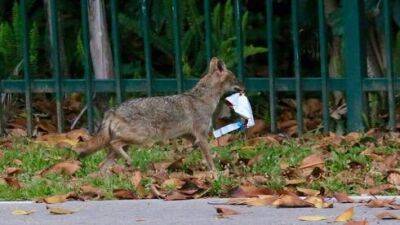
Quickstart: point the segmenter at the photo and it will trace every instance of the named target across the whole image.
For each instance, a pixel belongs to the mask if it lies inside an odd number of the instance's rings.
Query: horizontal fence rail
[[[385,55],[386,67],[385,76],[377,78],[367,78],[365,50],[362,21],[364,17],[363,12],[364,4],[363,0],[342,0],[344,21],[344,52],[345,70],[343,76],[335,78],[329,77],[327,31],[324,7],[324,0],[318,0],[318,26],[320,65],[320,75],[310,76],[303,74],[300,50],[301,46],[299,35],[299,0],[291,0],[291,35],[292,49],[286,49],[293,52],[294,73],[286,77],[277,77],[276,51],[274,38],[276,34],[273,25],[275,1],[271,0],[266,0],[266,19],[265,23],[268,52],[265,62],[268,66],[268,77],[257,78],[245,72],[244,43],[242,20],[243,0],[232,0],[236,38],[235,55],[237,62],[236,74],[244,83],[248,91],[261,91],[269,93],[271,132],[277,132],[277,92],[294,92],[296,100],[296,109],[297,131],[299,135],[304,131],[302,106],[303,98],[303,92],[310,91],[320,92],[322,101],[322,122],[325,132],[329,132],[329,92],[334,91],[345,91],[348,110],[347,115],[347,130],[352,131],[358,131],[363,129],[363,96],[365,92],[376,91],[386,91],[389,108],[389,118],[388,127],[393,130],[396,124],[395,103],[395,92],[400,89],[400,82],[395,77],[393,72],[391,8],[391,0],[383,0]],[[90,44],[88,14],[88,0],[80,0],[81,10],[84,79],[64,79],[61,74],[59,41],[58,36],[58,12],[56,0],[49,0],[50,20],[50,47],[52,67],[52,79],[33,79],[30,72],[29,57],[29,20],[25,0],[19,0],[22,23],[23,68],[24,80],[0,80],[0,93],[20,93],[25,95],[28,134],[32,136],[32,93],[54,93],[56,101],[58,131],[63,132],[63,116],[62,103],[64,94],[74,92],[81,92],[85,94],[87,113],[88,128],[92,132],[94,128],[94,119],[93,100],[94,94],[103,92],[116,94],[117,103],[122,103],[125,92],[141,92],[151,96],[156,92],[176,92],[180,93],[196,85],[197,79],[184,79],[182,68],[181,36],[182,34],[180,0],[173,0],[171,11],[172,19],[173,49],[175,78],[156,78],[152,68],[152,53],[151,48],[152,42],[149,31],[150,25],[150,0],[140,0],[140,16],[144,51],[145,71],[145,79],[124,79],[121,75],[121,61],[118,19],[118,0],[110,0],[111,38],[114,71],[115,79],[94,80],[90,56]],[[203,9],[204,13],[205,51],[204,60],[209,61],[213,55],[213,46],[219,43],[213,43],[212,34],[210,0],[204,0]],[[0,113],[5,109],[0,108]]]

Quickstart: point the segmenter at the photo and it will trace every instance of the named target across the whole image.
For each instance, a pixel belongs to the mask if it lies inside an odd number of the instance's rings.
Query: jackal
[[[207,137],[211,128],[211,122],[213,114],[222,96],[229,92],[233,92],[244,91],[242,84],[238,81],[233,73],[227,69],[223,61],[214,57],[210,60],[208,71],[191,90],[184,93],[170,96],[158,97],[139,98],[126,101],[116,108],[111,109],[106,112],[100,128],[97,134],[91,139],[77,146],[74,150],[81,156],[85,156],[95,152],[103,147],[107,147],[108,153],[106,159],[101,163],[100,171],[105,172],[115,161],[118,156],[122,156],[129,166],[132,161],[124,149],[128,145],[150,145],[156,142],[163,142],[173,138],[183,137],[191,141],[196,146],[200,148],[210,170],[214,172],[216,170],[210,150]]]

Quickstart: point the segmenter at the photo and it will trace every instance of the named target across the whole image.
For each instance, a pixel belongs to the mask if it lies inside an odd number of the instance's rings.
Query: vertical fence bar
[[[0,74],[0,136],[3,136],[5,133],[5,129],[4,112],[3,95],[3,85],[2,81],[3,76],[4,75]]]
[[[273,0],[266,0],[266,7],[267,22],[266,20],[267,28],[267,34],[268,56],[268,62],[269,84],[269,91],[270,113],[270,122],[271,132],[276,133],[277,131],[276,107],[276,98],[275,75],[275,62],[274,43],[274,39],[273,16]]]
[[[4,105],[2,99],[3,101],[3,94],[2,79],[3,77],[0,73],[0,136],[3,136],[5,131],[4,122]]]
[[[204,0],[204,12],[205,30],[205,41],[206,55],[207,63],[210,62],[212,55],[212,49],[211,30],[211,24],[210,5],[210,0]]]
[[[112,43],[113,51],[114,63],[114,67],[115,83],[117,103],[119,104],[123,101],[123,97],[122,93],[123,93],[121,82],[120,63],[120,49],[119,32],[118,23],[117,12],[117,8],[118,0],[111,0],[110,4],[111,16],[111,21]]]
[[[146,0],[141,0],[141,13],[142,19],[141,17],[142,24],[142,28],[144,44],[145,62],[146,75],[147,85],[147,95],[150,96],[152,95],[152,58],[150,42],[149,33],[149,28],[150,30],[149,24],[149,20],[148,1]]]
[[[323,129],[324,133],[329,133],[329,121],[330,117],[329,110],[329,101],[328,97],[329,93],[328,86],[328,58],[327,51],[326,30],[326,26],[324,8],[324,0],[318,0],[318,11],[319,33],[320,56],[321,81],[322,101],[323,111],[322,109],[323,125]]]
[[[32,135],[32,92],[31,87],[30,68],[29,63],[30,65],[29,46],[29,41],[28,24],[26,12],[26,4],[25,0],[21,0],[20,3],[20,14],[22,21],[22,43],[21,43],[23,47],[23,68],[24,72],[25,94],[25,101],[27,125],[27,134],[30,138]]]
[[[364,4],[363,0],[348,0],[342,1],[344,12],[343,16],[344,26],[344,56],[345,62],[346,84],[347,119],[347,131],[361,131],[364,129],[362,117],[363,115],[363,96],[362,79],[366,72],[366,68],[365,49],[362,28],[362,24],[364,17]]]
[[[90,58],[89,34],[88,13],[88,0],[81,0],[81,11],[82,29],[83,51],[84,79],[85,77],[86,87],[85,94],[86,98],[87,116],[89,133],[93,133],[94,129],[93,110],[93,100],[92,102],[93,94],[93,79],[92,72],[90,68],[91,63]]]
[[[244,77],[244,66],[243,49],[243,45],[244,45],[243,41],[242,20],[242,8],[240,0],[234,0],[234,10],[235,20],[236,40],[236,56],[238,61],[237,74],[239,80],[243,81]]]
[[[301,73],[300,50],[299,36],[298,15],[298,11],[299,5],[298,0],[292,0],[291,5],[291,25],[293,44],[294,65],[295,81],[296,106],[297,131],[299,136],[303,134],[303,121],[302,100],[302,86]]]
[[[181,30],[180,19],[180,14],[179,16],[180,11],[179,0],[173,0],[172,10],[173,14],[173,25],[174,45],[175,66],[175,71],[177,82],[177,90],[180,94],[183,90],[183,81],[182,66],[181,45],[181,40],[180,33],[181,35],[180,28]]]
[[[2,77],[0,74],[0,136],[3,136],[5,131],[4,122],[4,105],[2,100],[3,98],[3,94],[2,81],[1,83],[2,79]]]
[[[388,94],[389,116],[389,121],[388,126],[390,130],[394,130],[396,125],[395,99],[394,88],[394,82],[393,65],[392,48],[391,50],[392,42],[392,26],[391,22],[392,18],[391,15],[390,0],[383,0],[384,26],[385,49],[386,57],[386,71],[388,82]]]
[[[57,0],[50,0],[50,29],[51,55],[53,70],[53,76],[55,80],[56,103],[57,113],[57,124],[58,132],[62,133],[63,129],[63,122],[62,99],[63,95],[62,90],[62,77],[60,65],[59,47],[58,30],[58,21]]]

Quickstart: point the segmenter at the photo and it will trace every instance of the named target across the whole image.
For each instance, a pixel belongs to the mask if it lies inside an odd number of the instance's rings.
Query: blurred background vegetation
[[[182,60],[184,77],[200,77],[206,68],[203,0],[186,0],[180,2]],[[118,20],[120,32],[122,74],[124,78],[138,78],[145,77],[145,64],[140,11],[141,1],[137,0],[127,1],[120,0],[118,4]],[[266,31],[266,1],[243,0],[243,18],[242,23],[245,43],[244,52],[246,76],[259,77],[268,77]],[[154,77],[174,77],[174,60],[172,18],[172,0],[149,0],[150,16],[150,30],[153,71]],[[80,1],[58,1],[58,11],[60,54],[63,76],[70,78],[83,78]],[[18,0],[0,0],[0,74],[2,79],[22,79],[21,19],[19,15]],[[49,35],[48,0],[27,0],[29,25],[31,70],[33,78],[51,78],[51,73]],[[235,71],[237,62],[235,54],[235,31],[233,5],[232,0],[213,0],[211,4],[211,14],[213,55],[223,58],[230,69]],[[317,0],[299,0],[299,17],[301,52],[302,76],[307,77],[320,76],[320,64],[317,9]],[[365,76],[374,77],[384,76],[386,70],[385,53],[383,38],[383,16],[381,0],[365,0],[365,25],[366,52],[368,72]],[[291,0],[275,0],[274,5],[273,30],[276,47],[277,77],[293,77],[293,53],[290,26]],[[329,76],[343,76],[342,49],[343,21],[341,0],[324,0],[327,26],[329,61]],[[386,118],[385,93],[368,93],[370,111],[366,118],[367,126],[376,126],[383,123]],[[392,49],[395,61],[395,73],[400,74],[400,0],[392,0],[393,39],[394,45]],[[344,113],[343,109],[344,101],[343,93],[333,92],[330,104],[333,121],[342,121]],[[100,0],[89,0],[89,5],[99,4],[99,11],[105,15],[104,26],[107,37],[110,33],[110,1]],[[253,100],[257,115],[264,118],[268,116],[265,93],[255,93]],[[291,93],[279,93],[278,98],[291,98]],[[305,98],[314,97],[319,98],[320,93],[307,93]],[[111,52],[106,52],[108,59],[112,60]],[[89,7],[89,15],[94,14]],[[93,25],[91,19],[89,26]],[[109,73],[109,78],[114,74]]]

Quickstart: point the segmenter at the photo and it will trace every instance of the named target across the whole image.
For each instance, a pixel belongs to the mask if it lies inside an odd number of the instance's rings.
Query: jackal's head
[[[221,60],[215,57],[213,57],[210,62],[208,72],[204,78],[201,80],[206,80],[206,81],[211,88],[215,88],[219,90],[223,93],[232,92],[243,92],[245,89],[243,85],[242,84],[231,71],[227,69],[225,63]]]

